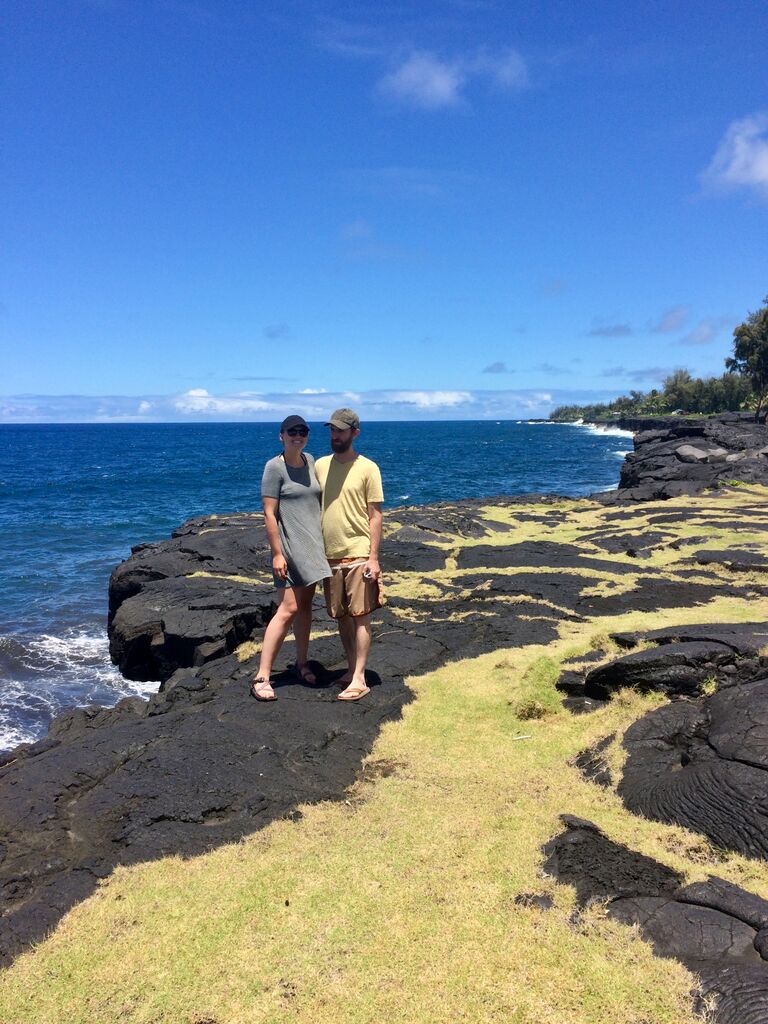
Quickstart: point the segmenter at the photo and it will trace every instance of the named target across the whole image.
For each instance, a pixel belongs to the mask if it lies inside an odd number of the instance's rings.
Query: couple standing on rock
[[[276,611],[266,628],[258,672],[251,686],[251,694],[260,701],[276,700],[270,679],[273,663],[292,624],[297,648],[296,675],[310,686],[318,682],[307,661],[313,599],[317,582],[323,580],[328,614],[336,620],[349,667],[339,682],[347,684],[337,699],[354,702],[369,693],[364,674],[371,640],[370,614],[383,603],[380,591],[379,547],[382,529],[382,484],[378,465],[355,451],[352,444],[360,433],[360,418],[351,408],[337,409],[328,421],[332,454],[316,460],[305,451],[310,430],[302,416],[289,415],[279,427],[283,452],[267,462],[261,483],[265,525],[272,553],[273,576],[278,595]]]

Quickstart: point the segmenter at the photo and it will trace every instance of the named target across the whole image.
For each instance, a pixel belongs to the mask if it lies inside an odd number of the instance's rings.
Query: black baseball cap
[[[308,423],[299,415],[294,414],[287,417],[282,421],[280,428],[280,434],[291,428],[298,427],[303,427],[309,430]]]

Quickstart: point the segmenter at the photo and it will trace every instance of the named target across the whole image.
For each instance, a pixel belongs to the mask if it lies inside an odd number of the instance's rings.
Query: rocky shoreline
[[[605,503],[624,503],[672,498],[699,493],[704,489],[735,481],[743,483],[768,483],[768,431],[763,417],[761,422],[755,422],[752,414],[728,413],[723,415],[704,418],[666,417],[619,420],[617,426],[634,432],[634,451],[628,454],[624,462],[617,491],[594,496]]]
[[[581,765],[589,778],[615,788],[630,812],[695,829],[719,846],[764,859],[768,851],[768,808],[761,803],[768,760],[763,721],[768,712],[768,514],[763,493],[751,495],[749,485],[768,484],[768,436],[765,425],[720,417],[704,422],[665,421],[637,434],[617,491],[588,502],[535,495],[392,510],[387,515],[383,560],[392,583],[390,601],[376,619],[371,695],[358,706],[338,705],[334,681],[342,672],[336,633],[318,600],[312,647],[319,687],[302,686],[287,669],[276,678],[277,704],[260,706],[246,695],[258,653],[253,641],[271,613],[270,558],[260,514],[200,517],[183,524],[168,541],[139,545],[110,578],[110,651],[127,678],[161,681],[152,700],[126,699],[114,708],[76,708],[56,719],[47,738],[9,753],[0,767],[0,882],[4,893],[0,954],[5,963],[39,939],[116,867],[165,855],[202,853],[296,813],[301,803],[343,798],[385,721],[397,718],[411,695],[404,679],[456,658],[555,640],[562,622],[585,622],[638,609],[691,608],[689,626],[637,635],[617,634],[612,641],[631,653],[595,652],[563,668],[559,684],[567,708],[583,713],[601,705],[621,686],[662,690],[671,702],[637,722],[621,739],[628,754],[621,780],[615,783],[600,750],[585,751]],[[661,865],[627,870],[627,853],[594,855],[594,825],[569,822],[559,846],[593,850],[580,860],[548,848],[548,871],[582,888],[584,899],[607,898],[617,919],[638,924],[660,954],[679,958],[704,978],[706,991],[717,995],[717,1020],[768,1019],[768,911],[758,897],[716,879],[693,898],[678,877],[655,883]],[[695,609],[723,593],[755,603],[755,621],[747,626],[703,625]],[[595,881],[596,862],[618,865],[610,879]],[[682,502],[707,488],[715,488],[693,506]],[[736,506],[720,500],[728,492],[740,495]]]

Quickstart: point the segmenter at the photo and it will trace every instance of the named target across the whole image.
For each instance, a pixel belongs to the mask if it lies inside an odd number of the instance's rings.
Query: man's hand
[[[272,561],[273,570],[278,579],[285,580],[287,577],[288,568],[287,563],[283,553],[273,556]]]
[[[381,571],[378,559],[369,557],[363,567],[363,573],[364,577],[376,580],[380,577]]]

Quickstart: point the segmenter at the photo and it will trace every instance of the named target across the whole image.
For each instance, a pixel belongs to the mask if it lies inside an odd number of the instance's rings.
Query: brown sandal
[[[256,677],[253,681],[250,688],[250,695],[258,701],[266,702],[278,700],[272,689],[270,680],[262,678]],[[269,693],[265,692],[267,687],[269,688]]]

